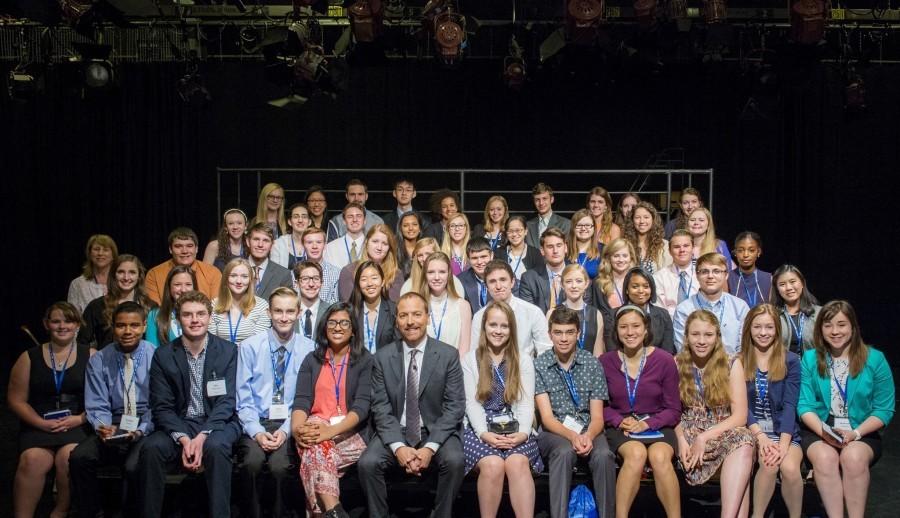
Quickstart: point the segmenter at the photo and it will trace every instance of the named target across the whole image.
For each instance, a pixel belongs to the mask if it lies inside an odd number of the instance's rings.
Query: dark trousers
[[[555,518],[565,518],[568,513],[568,506],[573,469],[578,459],[570,441],[564,437],[547,431],[543,431],[536,437],[540,452],[549,469],[549,492],[551,516]],[[593,448],[588,457],[588,463],[592,476],[595,501],[600,517],[615,517],[615,457],[609,448],[605,435],[601,434],[593,440]]]
[[[69,460],[70,478],[74,508],[78,510],[78,516],[86,518],[94,518],[100,510],[102,497],[97,478],[98,467],[110,465],[123,465],[123,473],[124,479],[122,496],[123,514],[129,514],[134,511],[134,500],[128,496],[136,487],[136,474],[140,453],[146,441],[142,439],[134,443],[130,442],[104,443],[97,435],[92,434],[78,445],[71,454]]]
[[[146,438],[141,452],[138,470],[139,476],[138,501],[144,517],[155,518],[161,515],[163,506],[166,476],[168,469],[182,465],[182,447],[172,439],[168,432],[156,431]],[[221,430],[212,432],[204,441],[202,465],[208,493],[209,515],[218,518],[227,518],[230,514],[231,481],[232,475],[232,449],[240,434],[240,429],[236,423],[229,423]],[[186,420],[190,437],[194,437],[200,430],[202,422]]]
[[[279,518],[291,515],[292,503],[297,499],[289,497],[298,495],[299,479],[297,475],[298,459],[292,438],[288,438],[276,451],[265,452],[255,440],[243,434],[238,442],[239,474],[242,496],[242,504],[241,515],[256,518],[261,517],[261,492],[258,483],[258,478],[266,464],[274,480],[274,495],[264,494],[265,501],[272,502],[271,510],[272,516]]]
[[[399,465],[395,456],[376,434],[369,442],[357,465],[361,484],[366,496],[370,517],[383,518],[389,515],[385,474],[392,469],[399,469]],[[450,518],[452,514],[452,506],[464,477],[465,462],[460,439],[453,435],[442,444],[430,463],[429,470],[436,469],[438,474],[437,493],[435,498],[433,518]]]

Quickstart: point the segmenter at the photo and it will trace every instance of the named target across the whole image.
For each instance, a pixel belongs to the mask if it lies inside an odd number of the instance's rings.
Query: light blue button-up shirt
[[[118,343],[113,343],[97,352],[89,360],[85,376],[85,409],[87,420],[95,430],[101,425],[118,424],[124,412],[124,355]],[[156,348],[149,342],[142,339],[132,354],[134,365],[134,380],[137,414],[140,418],[138,429],[145,437],[153,431],[152,415],[149,405],[150,364]]]
[[[722,338],[726,351],[730,356],[741,351],[741,333],[744,319],[749,310],[748,305],[742,300],[728,293],[723,293],[716,302],[710,302],[701,291],[677,305],[673,319],[675,347],[680,352],[684,345],[685,324],[689,315],[699,309],[705,309],[713,313],[720,321],[720,327]]]
[[[276,351],[281,344],[277,339],[273,330],[270,329],[245,339],[239,347],[239,354],[236,383],[237,389],[237,412],[245,434],[252,438],[257,434],[266,431],[260,421],[268,418],[274,392]],[[283,388],[284,402],[291,409],[294,400],[297,378],[300,367],[307,354],[313,351],[315,344],[300,333],[294,333],[293,338],[285,346],[287,353]],[[290,417],[278,428],[290,437],[291,420]]]

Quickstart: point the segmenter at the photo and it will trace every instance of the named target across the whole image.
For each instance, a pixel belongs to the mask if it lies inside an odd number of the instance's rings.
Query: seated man
[[[362,257],[365,238],[365,232],[367,217],[365,209],[360,203],[352,202],[345,206],[340,216],[345,224],[344,231],[339,238],[329,241],[325,248],[324,261],[334,266],[339,270],[349,264],[357,261]]]
[[[326,236],[325,231],[316,227],[310,227],[303,232],[302,240],[307,262],[316,263],[320,267],[321,275],[321,283],[318,297],[326,306],[338,301],[338,284],[340,269],[323,260],[326,246],[325,240]],[[298,280],[295,269],[294,281]]]
[[[275,480],[275,494],[264,499],[271,504],[271,517],[291,516],[290,506],[286,500],[296,488],[298,461],[295,447],[291,438],[291,423],[290,414],[297,382],[297,374],[305,356],[314,349],[314,342],[294,332],[299,310],[299,300],[297,294],[289,288],[279,287],[269,297],[269,313],[273,328],[246,339],[240,345],[237,375],[237,411],[244,433],[238,444],[243,507],[241,516],[261,517],[261,503],[257,481],[264,464],[268,464],[269,470]]]
[[[209,515],[218,518],[227,518],[230,514],[232,467],[232,448],[240,435],[240,426],[235,412],[236,402],[235,381],[238,349],[232,344],[207,332],[213,305],[208,297],[197,291],[189,291],[179,297],[175,309],[183,334],[169,345],[156,350],[150,370],[150,402],[156,431],[146,438],[139,460],[139,504],[145,517],[155,518],[161,515],[164,496],[166,471],[180,461],[182,468],[195,473],[203,472],[208,490]]]
[[[546,263],[526,271],[522,276],[519,288],[519,298],[536,306],[545,314],[551,308],[565,300],[565,296],[562,290],[562,281],[561,274],[566,265],[567,248],[565,235],[557,228],[551,227],[540,237],[540,251]]]
[[[360,233],[365,234],[374,225],[383,223],[382,218],[373,212],[365,208],[368,197],[367,185],[362,180],[353,178],[347,182],[345,193],[345,197],[348,203],[358,204],[364,212],[364,228]],[[346,219],[340,214],[332,217],[327,226],[327,240],[330,242],[343,237],[348,232]]]
[[[490,300],[484,276],[486,266],[493,258],[493,252],[488,241],[482,237],[474,237],[466,244],[466,251],[468,262],[470,267],[459,274],[458,278],[463,287],[465,299],[469,302],[473,315],[486,305]]]
[[[294,276],[296,281],[300,307],[297,322],[295,329],[302,333],[304,337],[310,340],[315,340],[317,325],[321,317],[327,310],[331,304],[320,299],[322,284],[322,264],[309,261],[301,261],[294,266]]]
[[[432,518],[451,518],[452,506],[464,476],[464,458],[461,443],[461,429],[465,406],[465,398],[462,374],[458,351],[451,346],[428,337],[426,332],[429,321],[428,303],[417,292],[403,294],[398,301],[396,323],[402,339],[379,349],[375,354],[372,378],[373,387],[371,411],[376,435],[372,437],[358,463],[359,477],[367,499],[370,517],[385,517],[389,515],[385,474],[391,468],[401,467],[408,474],[419,476],[436,463],[438,472],[437,494]]]
[[[246,244],[249,251],[249,258],[254,270],[256,282],[255,294],[262,299],[267,299],[276,288],[281,287],[292,288],[293,280],[290,270],[270,260],[269,256],[274,242],[274,234],[270,225],[266,223],[257,223],[248,230]]]
[[[211,298],[217,297],[221,281],[221,272],[215,266],[197,260],[198,238],[195,232],[189,228],[179,227],[172,231],[168,237],[169,251],[172,258],[150,269],[147,273],[144,284],[147,296],[157,304],[161,304],[165,281],[170,270],[176,265],[190,266],[194,272],[197,280],[195,288]]]
[[[536,216],[527,222],[527,228],[526,243],[535,248],[540,248],[540,239],[545,231],[550,228],[556,228],[560,230],[563,235],[567,235],[571,227],[571,222],[567,219],[553,212],[552,206],[555,201],[552,188],[547,184],[540,182],[534,186],[532,191],[533,201],[537,214]]]
[[[550,481],[549,486],[551,514],[553,518],[566,518],[573,471],[577,458],[587,458],[593,480],[594,493],[597,507],[603,517],[615,517],[615,460],[604,435],[603,402],[609,397],[602,365],[588,352],[577,347],[581,319],[577,312],[565,307],[558,307],[549,317],[549,331],[553,349],[541,354],[535,361],[535,401],[542,427],[537,439],[540,451],[549,469]]]
[[[667,310],[673,319],[678,304],[696,294],[700,284],[697,278],[695,269],[692,265],[693,239],[689,232],[683,229],[676,229],[669,241],[669,252],[673,259],[673,264],[667,267],[654,272],[653,278],[657,288],[657,305]]]
[[[92,356],[86,368],[84,396],[87,422],[94,428],[95,433],[80,443],[72,453],[69,460],[72,491],[78,516],[93,517],[101,510],[101,496],[96,470],[102,465],[122,465],[124,469],[123,508],[127,514],[138,512],[128,494],[136,488],[136,475],[140,451],[146,441],[141,440],[154,430],[149,403],[149,369],[155,350],[152,344],[141,339],[146,327],[145,309],[135,302],[127,301],[116,306],[112,316],[114,342]]]

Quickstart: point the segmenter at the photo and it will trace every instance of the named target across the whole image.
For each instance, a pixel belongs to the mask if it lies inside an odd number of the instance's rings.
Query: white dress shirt
[[[549,337],[547,318],[538,307],[515,296],[511,296],[507,303],[511,306],[516,318],[517,340],[520,353],[531,358],[535,357],[548,350],[552,349],[552,343]],[[485,308],[481,308],[473,317],[470,347],[474,350],[478,347]]]
[[[656,286],[657,299],[655,305],[667,310],[672,318],[678,303],[679,290],[680,282],[680,269],[673,264],[665,268],[658,270],[652,275]],[[689,264],[684,270],[687,275],[685,279],[688,289],[688,297],[692,296],[698,292],[700,283],[696,276],[696,270]]]
[[[418,365],[416,385],[418,388],[421,375],[428,337],[424,336],[420,344],[415,347],[418,351],[416,360]],[[404,382],[403,389],[405,394],[406,386],[406,376],[408,372],[410,363],[410,353],[413,349],[403,340],[402,350],[403,352],[403,364]],[[401,411],[400,418],[400,426],[406,428],[406,399],[404,396],[404,404]],[[433,442],[428,442],[423,445],[436,453],[440,447],[440,444]],[[399,448],[407,445],[401,442],[390,443],[391,452],[395,453]]]
[[[362,256],[363,251],[364,235],[361,234],[357,239],[352,239],[350,235],[345,235],[328,243],[324,252],[323,260],[329,263],[339,270],[351,263],[351,252],[354,242],[356,245],[358,258]]]

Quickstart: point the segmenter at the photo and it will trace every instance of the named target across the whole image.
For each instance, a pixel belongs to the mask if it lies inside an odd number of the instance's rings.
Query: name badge
[[[573,431],[578,434],[581,434],[583,431],[585,426],[579,419],[575,417],[570,415],[566,415],[562,423],[564,427]]]
[[[334,416],[329,419],[329,421],[330,425],[334,426],[334,425],[338,424],[344,420],[346,416],[342,414],[340,415]]]
[[[120,422],[118,428],[123,431],[128,432],[132,432],[137,430],[139,423],[139,418],[136,416],[124,414],[123,415]]]
[[[511,413],[503,413],[495,415],[489,419],[491,422],[503,425],[503,424],[507,424],[513,421],[513,417]]]
[[[269,419],[274,420],[286,420],[289,416],[289,410],[288,405],[284,404],[274,404],[274,403],[270,405],[269,414]]]
[[[53,410],[42,415],[43,419],[48,420],[55,420],[60,419],[71,416],[71,409],[61,409],[59,410]]]
[[[211,380],[207,382],[207,395],[210,397],[222,396],[227,394],[225,380],[223,379],[219,379],[217,380]]]
[[[773,433],[774,431],[773,421],[770,419],[761,419],[757,421],[757,423],[763,433]]]
[[[853,429],[850,423],[849,418],[843,417],[835,417],[833,427],[831,428],[844,430],[849,431]]]

